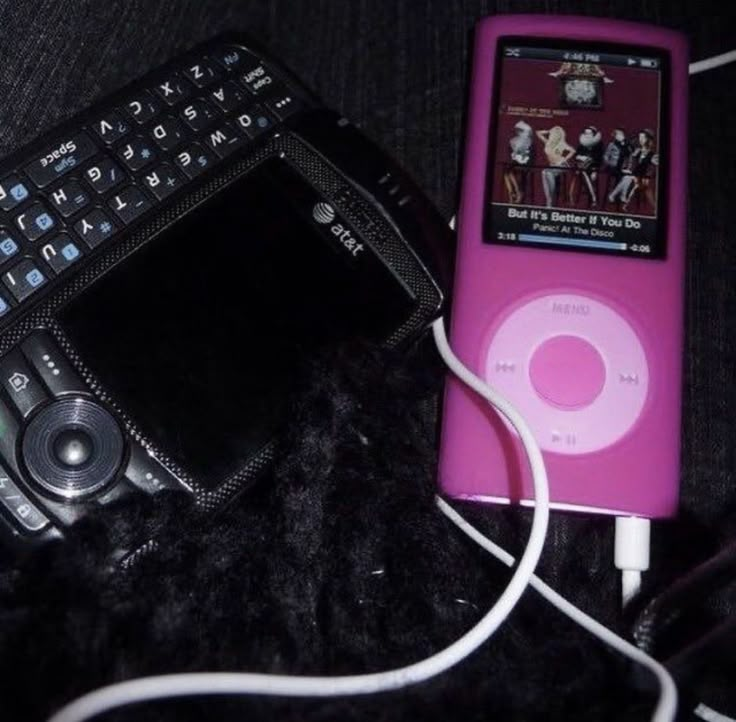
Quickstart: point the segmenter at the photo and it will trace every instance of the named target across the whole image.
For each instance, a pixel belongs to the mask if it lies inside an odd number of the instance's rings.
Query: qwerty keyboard
[[[305,92],[257,55],[235,44],[221,43],[205,53],[191,53],[140,80],[84,116],[83,123],[72,123],[41,151],[13,161],[0,172],[0,319],[43,290],[50,280],[78,264],[80,260],[238,150],[263,138],[287,117],[312,103]]]

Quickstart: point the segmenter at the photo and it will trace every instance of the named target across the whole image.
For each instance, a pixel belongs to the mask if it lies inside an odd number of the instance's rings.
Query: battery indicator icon
[[[658,67],[659,63],[658,60],[649,58],[640,58],[640,67],[646,68],[650,68],[654,69]]]

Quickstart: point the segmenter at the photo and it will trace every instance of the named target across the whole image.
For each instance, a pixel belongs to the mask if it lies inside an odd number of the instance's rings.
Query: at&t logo
[[[344,248],[347,251],[355,258],[364,251],[365,246],[354,237],[351,230],[339,222],[333,223],[337,217],[334,208],[329,204],[325,202],[318,202],[313,206],[312,215],[315,221],[322,225],[326,225],[330,224],[330,231]]]
[[[335,220],[335,212],[332,206],[325,202],[319,202],[315,204],[312,213],[314,220],[321,224],[328,224]]]

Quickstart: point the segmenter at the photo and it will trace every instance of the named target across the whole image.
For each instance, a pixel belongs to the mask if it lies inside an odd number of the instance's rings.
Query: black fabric
[[[314,363],[294,410],[273,476],[211,525],[199,528],[187,505],[173,498],[141,503],[76,527],[68,543],[46,550],[22,566],[0,565],[0,720],[39,720],[66,700],[97,685],[142,674],[209,669],[338,674],[380,670],[418,660],[454,640],[492,604],[510,574],[464,539],[434,510],[435,404],[443,374],[429,345],[406,358],[354,346]],[[345,113],[406,165],[448,219],[456,203],[470,30],[477,17],[492,12],[580,13],[661,23],[690,33],[694,59],[736,47],[736,24],[726,3],[679,0],[511,2],[234,0],[7,2],[0,2],[0,152],[6,154],[75,111],[195,43],[225,29],[250,30],[330,104]],[[677,521],[655,524],[652,567],[637,606],[626,617],[619,614],[617,578],[612,568],[612,524],[606,519],[554,514],[540,574],[577,604],[623,634],[630,634],[636,613],[671,583],[721,548],[736,534],[734,337],[736,140],[733,136],[735,65],[692,80],[691,174],[687,368],[683,441],[682,511]],[[120,720],[370,720],[427,719],[500,720],[647,720],[653,702],[651,682],[529,593],[492,642],[452,672],[412,689],[370,698],[329,700],[209,699],[146,705],[109,717]],[[706,669],[683,680],[686,707],[702,702],[735,716],[733,645],[725,647]],[[109,568],[108,555],[130,527],[163,524],[160,550],[124,575]],[[514,510],[465,507],[468,517],[514,552],[524,547],[529,514]],[[733,591],[691,606],[685,621],[724,620],[734,611]],[[672,656],[676,639],[665,634],[653,651]]]

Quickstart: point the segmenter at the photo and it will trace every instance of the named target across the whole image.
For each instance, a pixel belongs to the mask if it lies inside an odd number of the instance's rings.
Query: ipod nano
[[[552,506],[557,508],[659,517],[675,514],[678,500],[686,206],[687,46],[683,36],[670,30],[625,22],[570,17],[504,16],[482,19],[477,28],[458,228],[458,245],[450,341],[461,361],[520,409],[543,451],[548,471]],[[449,377],[444,400],[439,474],[442,491],[452,497],[484,502],[531,503],[533,482],[516,433],[481,399],[455,379]]]

